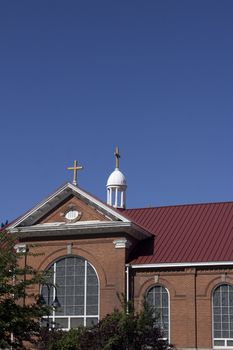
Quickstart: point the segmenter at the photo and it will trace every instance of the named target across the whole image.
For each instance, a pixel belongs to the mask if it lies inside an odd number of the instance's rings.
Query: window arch
[[[47,303],[51,305],[56,295],[61,305],[62,306],[52,312],[51,311],[50,320],[51,324],[54,324],[60,328],[67,329],[73,328],[81,325],[88,326],[97,323],[99,318],[99,286],[98,277],[94,268],[88,261],[80,257],[71,256],[60,259],[56,261],[47,269],[48,275],[47,281],[57,287],[52,289],[49,301],[48,289],[45,284],[42,286],[41,293]]]
[[[170,326],[169,313],[169,297],[167,289],[160,285],[155,285],[148,290],[146,296],[146,300],[149,306],[151,306],[154,310],[155,316],[159,317],[158,318],[158,323],[164,335],[168,340],[169,338],[169,330]]]
[[[212,297],[212,304],[213,326],[213,344],[215,348],[222,347],[220,348],[227,347],[233,347],[233,287],[228,284],[222,284],[214,289]]]

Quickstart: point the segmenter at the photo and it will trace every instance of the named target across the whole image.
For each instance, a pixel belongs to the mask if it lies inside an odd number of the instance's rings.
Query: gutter
[[[157,263],[147,264],[130,264],[131,268],[136,269],[156,268],[163,268],[186,267],[191,267],[218,266],[233,266],[233,261],[214,261],[212,262],[194,262],[174,263],[161,263],[155,264]]]

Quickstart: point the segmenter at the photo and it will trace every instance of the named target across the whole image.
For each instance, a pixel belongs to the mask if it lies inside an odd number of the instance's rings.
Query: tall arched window
[[[233,347],[233,286],[226,284],[222,284],[213,290],[213,296],[212,301],[213,311],[213,343],[214,347]]]
[[[149,305],[154,308],[155,314],[155,315],[158,319],[158,323],[164,335],[168,340],[169,338],[169,301],[168,292],[163,286],[159,285],[155,285],[149,289],[146,296],[146,300]]]
[[[48,282],[55,285],[57,288],[51,288],[53,295],[50,296],[50,305],[55,297],[55,293],[57,289],[57,298],[62,306],[52,312],[49,319],[60,328],[68,329],[82,325],[87,326],[98,322],[99,314],[99,285],[97,275],[94,269],[90,263],[82,258],[79,257],[69,256],[56,261],[48,270]],[[41,293],[48,305],[48,289],[45,284],[42,288]]]

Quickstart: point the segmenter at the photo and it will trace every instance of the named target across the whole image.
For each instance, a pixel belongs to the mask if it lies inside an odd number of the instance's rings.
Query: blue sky
[[[114,148],[118,144],[122,155],[120,166],[128,181],[127,207],[140,207],[233,200],[233,4],[232,0],[117,0],[68,0],[39,0],[2,0],[0,4],[0,141],[1,162],[0,201],[0,221],[11,220],[26,211],[65,182],[72,180],[72,175],[66,169],[75,159],[86,168],[79,174],[79,186],[103,200],[106,199],[106,182],[108,176],[114,168]]]

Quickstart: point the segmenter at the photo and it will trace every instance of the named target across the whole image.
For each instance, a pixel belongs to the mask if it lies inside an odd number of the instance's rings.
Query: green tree
[[[32,286],[42,281],[42,275],[28,266],[20,267],[20,259],[24,259],[27,252],[19,254],[15,249],[16,238],[9,234],[4,230],[0,230],[0,348],[24,349],[25,342],[34,342],[40,333],[40,319],[48,311],[44,308],[42,308],[36,303],[37,295],[29,294],[28,291]],[[29,304],[24,302],[29,298],[30,302]]]
[[[112,313],[108,315],[95,326],[91,330],[87,330],[79,339],[77,350],[85,350],[89,349],[94,350],[140,350],[144,349],[159,350],[164,350],[168,348],[168,342],[163,339],[163,335],[160,329],[156,324],[156,320],[152,309],[145,303],[144,303],[142,311],[136,314],[130,306],[127,307],[126,304],[122,304],[122,310],[116,310]]]
[[[156,319],[154,316],[154,312],[145,302],[142,311],[137,314],[135,314],[133,309],[122,302],[122,310],[115,310],[104,318],[96,325],[89,328],[82,327],[78,329],[67,332],[57,331],[50,332],[50,340],[48,344],[47,350],[146,350],[166,350],[173,347],[167,341],[163,339],[163,335],[160,329],[156,324]]]

